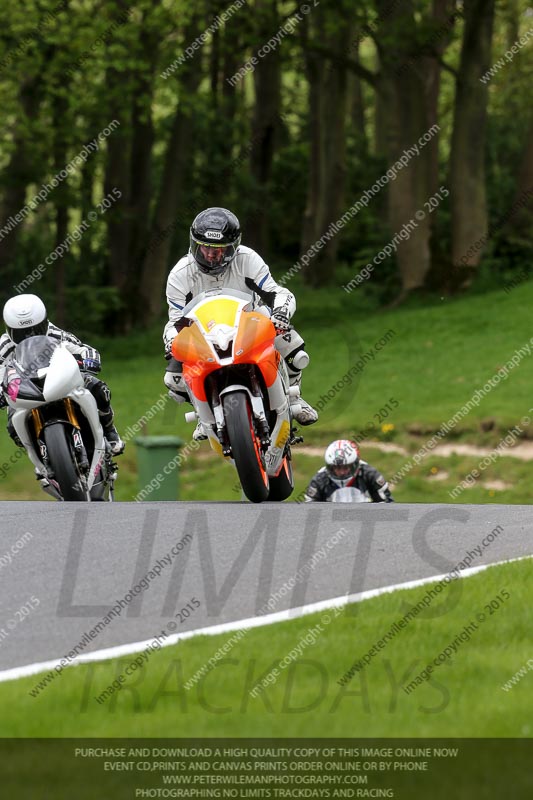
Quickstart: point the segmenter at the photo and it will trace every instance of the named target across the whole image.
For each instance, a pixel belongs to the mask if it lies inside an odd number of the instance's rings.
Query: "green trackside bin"
[[[141,436],[136,438],[139,483],[139,491],[136,499],[143,501],[170,501],[177,500],[179,496],[179,481],[178,477],[179,467],[179,451],[185,442],[180,438],[172,435],[158,436]]]

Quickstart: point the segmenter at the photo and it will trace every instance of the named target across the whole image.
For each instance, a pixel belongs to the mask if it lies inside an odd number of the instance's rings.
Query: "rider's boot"
[[[86,374],[84,377],[85,388],[89,390],[95,399],[98,409],[99,417],[103,430],[104,436],[109,445],[109,450],[113,456],[117,456],[123,453],[125,448],[125,444],[122,440],[113,422],[114,417],[113,410],[111,406],[111,393],[108,386],[101,380],[90,374]]]
[[[208,436],[206,435],[204,427],[201,421],[198,421],[196,428],[192,436],[193,440],[198,441],[203,441],[208,439]]]
[[[40,485],[44,492],[45,492],[57,500],[62,498],[56,488],[52,485],[48,479],[39,469],[35,468],[35,476]]]
[[[313,424],[318,420],[318,414],[315,409],[300,396],[292,398],[290,403],[300,407],[294,414],[293,412],[293,417],[300,425],[305,426]],[[291,387],[297,386],[300,390],[302,374],[301,371],[295,373],[289,370],[289,383]]]
[[[182,367],[181,363],[172,358],[168,363],[164,378],[164,382],[169,390],[169,397],[179,404],[186,402],[192,405],[187,385],[183,379],[182,374]],[[192,436],[193,440],[198,441],[203,441],[208,439],[202,423],[198,421],[196,428]]]
[[[104,413],[100,412],[99,413],[105,439],[109,445],[109,450],[113,456],[117,456],[123,453],[125,449],[125,444],[121,438],[113,422],[113,413],[111,409],[110,411]]]

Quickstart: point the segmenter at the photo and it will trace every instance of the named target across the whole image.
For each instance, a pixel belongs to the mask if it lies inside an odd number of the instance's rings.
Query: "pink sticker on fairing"
[[[21,382],[21,378],[17,378],[9,382],[8,387],[8,394],[10,398],[14,401],[17,399]]]

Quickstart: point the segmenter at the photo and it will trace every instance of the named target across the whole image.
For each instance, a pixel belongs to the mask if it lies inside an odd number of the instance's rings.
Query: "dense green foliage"
[[[425,287],[450,289],[453,184],[450,180],[456,86],[466,18],[475,1],[431,3],[427,0],[321,2],[306,15],[296,3],[284,2],[200,0],[139,0],[128,6],[123,0],[32,0],[0,8],[0,96],[3,112],[0,127],[0,265],[4,301],[19,287],[43,295],[58,322],[89,336],[103,326],[111,333],[149,325],[164,307],[165,273],[187,249],[190,219],[205,206],[220,204],[233,208],[244,223],[246,242],[260,249],[279,276],[392,165],[394,148],[383,145],[396,129],[382,107],[417,100],[416,84],[396,85],[387,71],[389,62],[411,82],[435,68],[438,79],[438,185],[450,186],[452,192],[431,215],[431,268],[424,280]],[[513,204],[531,181],[531,45],[529,41],[487,81],[488,125],[480,146],[485,150],[489,235],[483,251],[480,285],[510,279],[528,270],[533,250],[528,207],[513,211]],[[313,286],[330,283],[336,288],[350,280],[396,233],[389,196],[399,177],[355,214],[302,275]],[[489,69],[533,24],[527,0],[500,0],[496,5]],[[393,253],[357,291],[381,302],[392,298],[406,281]],[[242,80],[231,80],[242,66],[281,30],[277,43]],[[329,111],[325,104],[329,96],[338,98]],[[330,208],[320,209],[316,191]],[[417,208],[432,194],[424,190]]]

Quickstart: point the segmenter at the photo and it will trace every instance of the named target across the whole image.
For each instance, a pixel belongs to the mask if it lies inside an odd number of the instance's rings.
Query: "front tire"
[[[253,419],[248,397],[244,392],[236,392],[223,396],[223,407],[228,437],[232,448],[232,453],[243,490],[249,501],[257,503],[262,502],[268,498],[269,490],[269,480],[265,467],[259,441],[254,429]]]
[[[42,435],[47,449],[49,464],[54,473],[56,480],[60,487],[61,493],[64,501],[87,501],[87,494],[80,484],[83,480],[77,472],[71,447],[68,440],[68,434],[64,424],[56,423],[45,428]]]
[[[276,477],[270,477],[269,482],[270,487],[269,498],[270,501],[280,502],[289,498],[294,489],[294,483],[291,460],[286,455],[280,472]]]

